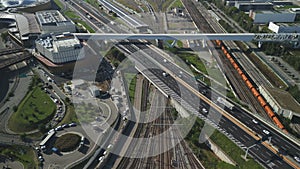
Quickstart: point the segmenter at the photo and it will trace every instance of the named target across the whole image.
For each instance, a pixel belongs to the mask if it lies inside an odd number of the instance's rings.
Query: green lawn
[[[181,0],[174,0],[176,1],[172,4],[171,8],[176,8],[174,7],[181,8],[183,7],[182,1],[181,3]]]
[[[66,106],[66,113],[63,119],[58,125],[66,124],[69,123],[76,122],[77,124],[79,123],[76,113],[74,109],[74,106],[68,102],[65,102]]]
[[[85,27],[87,31],[91,33],[95,33],[95,31],[85,22],[81,20],[75,19],[73,20],[78,23],[79,23],[84,27]]]
[[[71,19],[76,19],[80,18],[74,11],[68,10],[64,12],[64,15]]]
[[[34,150],[28,147],[23,146],[19,146],[13,145],[15,146],[0,146],[0,155],[4,155],[3,156],[12,158],[14,160],[21,162],[24,166],[25,169],[31,169],[38,168],[38,163],[34,153]]]
[[[61,9],[63,9],[64,6],[63,5],[60,1],[61,0],[54,0],[54,3]]]
[[[8,125],[11,130],[17,132],[27,132],[36,129],[39,124],[45,124],[52,118],[54,114],[56,109],[56,105],[44,91],[42,91],[40,87],[36,86],[28,93],[18,107],[17,111],[13,114],[9,120],[9,121]]]
[[[132,73],[125,73],[124,75],[128,85],[129,85],[129,96],[131,103],[133,103],[135,94],[136,80],[136,74]]]
[[[81,138],[79,135],[75,134],[67,134],[63,135],[56,139],[54,146],[55,147],[59,149],[59,151],[63,152],[67,152],[75,150],[79,145]]]
[[[189,133],[186,137],[185,139],[189,144],[191,148],[195,154],[197,156],[204,166],[205,168],[226,169],[238,168],[253,169],[262,169],[263,167],[261,166],[255,161],[249,157],[249,161],[246,161],[240,156],[245,154],[245,152],[241,149],[234,143],[221,133],[219,131],[215,130],[210,139],[215,143],[229,156],[236,162],[238,166],[234,166],[226,163],[222,161],[204,144],[200,144],[198,141],[201,130],[204,125],[204,123],[201,119],[197,118],[194,124]]]

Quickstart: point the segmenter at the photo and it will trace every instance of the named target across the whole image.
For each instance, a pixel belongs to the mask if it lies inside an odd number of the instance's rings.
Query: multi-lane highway
[[[170,95],[175,93],[183,98],[189,98],[188,100],[184,100],[188,103],[197,103],[189,106],[198,112],[199,106],[203,105],[205,107],[209,109],[209,105],[202,102],[199,104],[200,101],[198,96],[188,90],[181,90],[185,93],[178,93],[181,91],[178,89],[184,89],[185,87],[178,83],[171,77],[172,76],[177,76],[181,74],[181,79],[188,84],[193,84],[193,77],[189,74],[175,65],[171,62],[164,62],[164,59],[161,54],[155,51],[151,50],[144,50],[146,54],[142,55],[148,57],[139,57],[131,53],[135,53],[139,50],[133,47],[128,43],[119,45],[126,46],[124,50],[130,49],[131,55],[136,60],[141,64],[147,64],[143,66],[148,68],[152,68],[157,67],[158,64],[169,70],[170,76],[166,78],[162,74],[161,68],[159,69],[151,69],[143,73],[145,74],[149,73],[148,78],[152,78],[150,80],[158,85],[162,85],[161,88],[165,88],[165,85],[169,87],[172,91],[170,91]],[[237,107],[231,111],[225,108],[231,115],[246,125],[250,128],[261,137],[265,140],[269,135],[263,132],[264,129],[271,132],[272,139],[271,143],[281,148],[283,151],[288,152],[293,156],[299,156],[299,147],[295,144],[289,141],[283,136],[276,131],[262,123],[262,122],[249,114],[240,108]],[[240,129],[240,126],[237,126],[230,121],[224,117],[222,117],[218,126],[222,129],[224,129],[226,133],[230,133],[230,137],[237,141],[240,146],[245,148],[252,145],[257,142],[244,131]],[[276,155],[261,144],[259,144],[252,150],[250,149],[251,154],[267,167],[271,167],[275,164],[278,168],[288,167],[288,164],[283,161]],[[215,109],[211,107],[210,112],[208,118],[212,117],[219,114]],[[208,92],[207,95],[211,94],[212,98],[209,99],[216,100],[217,94]],[[134,45],[137,46],[141,49],[149,48],[140,43]],[[260,122],[256,125],[252,120],[255,119]],[[211,120],[217,124],[219,122],[212,119]],[[153,60],[156,60],[158,63],[154,63]],[[207,116],[205,113],[201,115]],[[206,88],[207,92],[210,89]],[[168,90],[164,91],[168,93]],[[260,152],[267,152],[263,153]]]
[[[178,88],[175,84],[174,79],[170,76],[174,77],[181,74],[181,80],[186,82],[188,84],[195,84],[192,80],[191,75],[186,72],[170,62],[164,62],[163,59],[162,54],[157,52],[157,50],[150,50],[154,47],[147,46],[143,44],[121,44],[120,47],[125,46],[124,51],[129,51],[129,54],[140,64],[147,68],[156,67],[158,63],[160,65],[159,69],[150,69],[145,71],[144,74],[148,74],[148,78],[158,86],[162,88],[166,87],[170,89],[171,94],[175,94],[180,97],[182,94],[176,94]],[[271,132],[272,138],[271,142],[275,145],[279,147],[284,151],[292,156],[299,156],[299,146],[286,138],[282,134],[266,125],[257,119],[255,120],[259,121],[259,124],[254,124],[252,120],[255,118],[240,108],[237,108],[233,110],[227,110],[231,115],[241,122],[246,125],[250,128],[261,137],[265,138],[268,136],[263,132],[263,128]],[[231,133],[226,135],[237,143],[242,147],[248,147],[252,145],[257,141],[246,132],[234,123],[222,116],[220,122],[217,126],[220,130],[225,132],[223,133]],[[291,168],[288,164],[263,145],[258,143],[254,148],[250,149],[250,154],[252,155],[265,166],[269,168],[273,167],[282,168]],[[200,102],[199,96],[189,90],[183,90],[185,91],[184,95],[191,96],[186,98],[185,102],[190,103],[195,103]],[[209,109],[209,104],[202,102],[200,104],[196,104],[190,105],[195,111],[194,113],[203,118],[203,117],[208,116],[202,112],[198,112],[200,105],[205,106]],[[144,53],[143,52],[143,57],[138,56],[134,56],[131,54],[141,49],[151,49]],[[161,67],[169,71],[171,75],[167,78],[163,76],[161,71],[157,73]],[[207,95],[211,95],[216,98],[210,91],[207,87],[202,85],[202,89],[208,90]],[[216,108],[210,108],[211,115],[220,113],[214,109]],[[180,88],[187,88],[184,86],[179,83]],[[214,119],[210,119],[208,120],[214,121]],[[202,84],[196,84],[196,87],[197,86]],[[198,90],[198,87],[193,89]],[[168,93],[168,90],[164,91]],[[152,61],[155,60],[156,62]],[[211,98],[213,100],[215,99]]]

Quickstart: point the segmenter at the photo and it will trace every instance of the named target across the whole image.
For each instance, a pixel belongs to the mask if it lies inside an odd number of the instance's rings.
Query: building
[[[49,33],[53,32],[55,33],[68,32],[72,32],[70,33],[76,32],[76,27],[74,23],[70,20],[67,20],[59,11],[55,10],[48,10],[46,11],[40,11],[35,13],[37,19],[39,23],[42,33]]]
[[[249,14],[249,16],[253,19],[253,23],[260,24],[267,24],[270,22],[284,22],[289,23],[294,22],[296,17],[296,13],[292,12],[288,10],[278,11],[272,10],[270,11],[251,11]]]
[[[26,13],[22,15],[20,14],[5,14],[3,13],[0,17],[1,24],[3,22],[11,23],[9,29],[9,33],[12,37],[13,38],[22,45],[26,47],[31,47],[34,43],[37,38],[41,33],[37,22],[34,15]]]
[[[300,117],[300,106],[298,102],[286,91],[271,87],[259,86],[259,91],[266,100],[270,105],[273,108],[274,112],[278,114],[278,115],[282,115],[287,118],[292,119],[294,115]]]
[[[89,89],[91,96],[95,97],[99,97],[100,96],[100,92],[99,88],[93,85],[89,87]]]
[[[268,28],[269,29],[274,32],[277,33],[300,33],[300,24],[293,23],[289,24],[285,23],[276,23],[270,22]]]
[[[39,37],[36,41],[36,48],[37,52],[51,62],[55,64],[62,64],[74,61],[78,61],[76,60],[81,59],[85,56],[79,54],[81,50],[82,46],[79,40],[73,35],[69,33],[65,33],[63,34],[56,34],[58,35],[50,34],[46,34]]]
[[[234,6],[241,11],[247,12],[251,10],[272,10],[273,8],[273,3],[269,2],[253,2],[249,1],[247,2],[235,2]]]

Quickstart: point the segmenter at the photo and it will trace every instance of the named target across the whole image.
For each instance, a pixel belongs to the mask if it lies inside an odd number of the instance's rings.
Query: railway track
[[[263,117],[268,120],[271,120],[259,103],[257,99],[253,96],[251,92],[244,83],[239,75],[226,58],[224,58],[223,53],[219,51],[219,56],[222,58],[223,66],[224,71],[229,79],[239,98],[243,101],[247,103],[253,108],[252,112],[257,112]],[[191,11],[190,15],[199,29],[209,27],[208,29],[202,30],[205,33],[209,33],[213,32],[224,33],[224,30],[220,28],[220,25],[211,23],[209,24],[214,26],[213,27],[209,26],[207,21],[199,11],[206,11],[206,8],[201,4],[195,4],[190,0],[182,0],[185,6],[189,12]],[[250,74],[254,82],[259,82],[259,84],[268,85],[269,87],[270,83],[265,80],[266,79],[257,73],[255,66],[251,65],[245,60],[246,56],[239,51],[234,51],[234,50],[238,49],[237,45],[232,41],[224,41],[226,47],[233,50],[233,54],[237,59],[238,62],[242,62],[244,71]],[[248,65],[245,70],[245,64]],[[200,26],[202,25],[208,25],[206,26]],[[208,12],[203,12],[206,13]]]

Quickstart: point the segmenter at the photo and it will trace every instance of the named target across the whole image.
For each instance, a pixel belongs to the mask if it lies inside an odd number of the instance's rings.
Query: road
[[[153,83],[155,83],[159,86],[161,83],[161,87],[167,94],[168,92],[166,85],[175,93],[180,91],[179,89],[185,88],[184,86],[178,87],[178,85],[174,79],[166,78],[162,75],[162,70],[156,64],[163,65],[164,68],[169,70],[170,74],[173,76],[178,76],[182,72],[181,76],[182,80],[191,85],[192,84],[191,79],[192,79],[190,75],[186,73],[171,62],[163,62],[164,58],[158,53],[154,53],[151,50],[149,54],[144,54],[145,57],[139,57],[133,54],[129,55],[147,68],[153,68],[157,67],[159,69],[151,69],[149,73],[153,75],[146,77]],[[253,117],[241,109],[237,108],[232,111],[229,111],[229,113],[242,122],[247,125],[259,135],[264,138],[268,136],[261,129],[266,129],[272,132],[272,143],[284,149],[288,149],[289,153],[292,155],[298,155],[299,151],[299,147],[292,143],[287,141],[285,138],[269,127],[261,123],[257,125],[252,122]],[[218,125],[224,130],[228,133],[230,133],[229,137],[233,137],[242,148],[245,148],[250,146],[257,141],[240,129],[240,126],[235,126],[232,122],[227,119],[223,117]],[[257,146],[258,150],[250,150],[253,156],[255,156],[260,162],[265,164],[266,167],[270,167],[270,165],[275,164],[279,167],[285,167],[289,168],[289,165],[287,164],[265,147],[261,145]],[[195,103],[199,102],[199,98],[195,94],[188,91],[184,90],[185,93],[177,93],[177,97],[180,96],[185,96],[183,99],[188,103]],[[138,49],[129,46],[129,44],[124,48],[131,49],[130,53],[136,53]],[[191,105],[198,114],[199,104]],[[211,107],[210,111],[214,114],[218,115],[219,113]],[[205,106],[209,109],[208,105],[204,103],[199,103]],[[141,49],[146,47],[141,44]],[[259,153],[260,152],[267,152],[267,154]],[[286,145],[290,145],[287,148]]]
[[[272,140],[273,144],[278,144],[280,147],[286,144],[290,155],[299,155],[299,150],[298,146],[293,143],[285,138],[282,134],[268,126],[263,123],[258,124],[260,125],[253,124],[252,119],[256,117],[250,115],[245,111],[238,108],[233,111],[229,111],[230,114],[245,124],[249,124],[250,128],[263,137],[266,137],[266,134],[263,133],[261,129],[265,128],[274,133]],[[248,146],[253,143],[254,139],[252,138],[249,139],[247,134],[237,126],[232,127],[230,120],[225,119],[220,122],[224,121],[221,127],[225,129],[227,133],[231,133],[231,137]],[[278,158],[269,150],[264,151],[266,148],[263,146],[256,146],[260,148],[256,151],[251,149],[250,152],[255,156],[257,156],[257,159],[263,163],[267,167],[271,167],[267,165],[272,165],[273,162],[279,165],[277,166],[288,167],[286,163],[281,160],[277,159],[274,161],[274,157]],[[166,65],[169,71],[173,74],[180,74],[178,70],[177,66],[171,65]],[[159,62],[163,60],[159,54],[154,52],[155,51],[149,50],[153,53],[147,55],[150,55],[152,59],[159,61]],[[148,62],[150,65],[152,61],[149,62],[149,58],[145,60],[139,60],[139,63],[144,64]],[[190,99],[197,98],[193,93],[187,93],[187,94],[195,97],[189,97]],[[181,77],[190,77],[190,75],[184,73]],[[171,91],[175,92],[177,88],[173,85]],[[198,111],[198,105],[192,105]],[[136,59],[142,59],[147,57],[145,57],[135,58]],[[267,152],[268,156],[261,152]],[[189,82],[189,80],[184,79],[184,81]],[[159,63],[162,64],[168,64],[166,63]],[[206,103],[205,106],[209,107]],[[135,50],[130,52],[136,52]],[[146,67],[150,67],[147,64]],[[156,78],[154,74],[154,77],[150,78]],[[266,160],[267,157],[270,160]],[[189,102],[190,100],[186,101]]]

